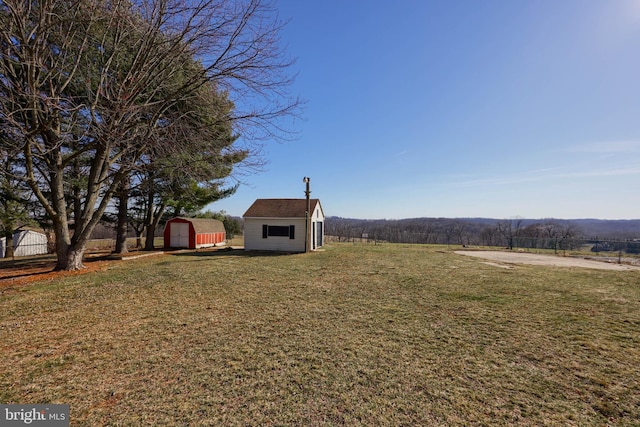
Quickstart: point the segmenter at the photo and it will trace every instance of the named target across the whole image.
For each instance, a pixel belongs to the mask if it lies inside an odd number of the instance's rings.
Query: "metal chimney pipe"
[[[312,233],[311,226],[311,216],[312,214],[310,208],[311,207],[310,202],[310,177],[304,177],[302,181],[306,183],[306,190],[305,192],[306,200],[305,227],[305,252],[311,252],[311,231]]]

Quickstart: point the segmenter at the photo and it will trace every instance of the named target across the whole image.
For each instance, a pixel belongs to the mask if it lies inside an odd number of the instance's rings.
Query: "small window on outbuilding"
[[[262,238],[275,237],[289,237],[289,239],[295,239],[295,225],[283,226],[271,226],[263,223],[262,234]]]

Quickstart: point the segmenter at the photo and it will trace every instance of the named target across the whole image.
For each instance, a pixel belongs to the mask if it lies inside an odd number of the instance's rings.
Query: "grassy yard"
[[[478,259],[453,254],[445,246],[332,244],[322,253],[290,255],[248,255],[240,251],[199,252],[164,255],[110,263],[109,270],[2,290],[0,297],[0,403],[69,403],[72,425],[298,425],[303,426],[374,425],[528,425],[623,426],[640,425],[640,275],[636,272],[617,272],[519,265],[509,270],[487,265]]]

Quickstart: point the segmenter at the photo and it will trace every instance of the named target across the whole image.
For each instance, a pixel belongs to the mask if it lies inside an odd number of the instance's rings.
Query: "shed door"
[[[323,240],[323,222],[319,222],[321,221],[317,222],[317,234],[316,247],[322,247],[324,243]]]
[[[171,224],[170,245],[172,247],[189,248],[189,223],[183,223],[175,222]]]

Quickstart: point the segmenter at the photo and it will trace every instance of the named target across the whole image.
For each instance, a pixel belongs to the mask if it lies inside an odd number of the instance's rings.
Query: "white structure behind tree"
[[[14,232],[13,239],[14,257],[47,254],[48,252],[47,236],[43,233],[30,229],[19,229]],[[5,238],[0,238],[0,258],[5,257],[6,243]]]
[[[245,250],[259,250],[293,252],[305,252],[307,235],[310,240],[309,244],[310,250],[316,250],[324,245],[324,224],[325,218],[319,199],[310,199],[310,209],[311,215],[310,222],[311,232],[307,233],[307,199],[257,199],[244,214],[244,242]]]

